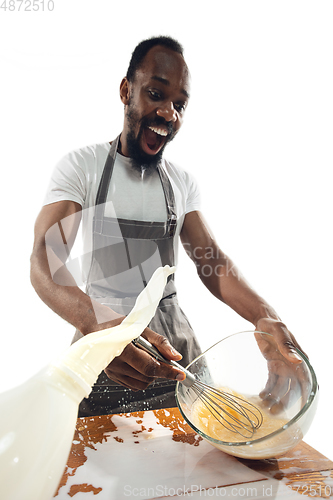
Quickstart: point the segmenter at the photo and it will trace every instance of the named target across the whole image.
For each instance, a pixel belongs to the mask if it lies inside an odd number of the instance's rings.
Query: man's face
[[[185,110],[189,97],[189,74],[185,61],[181,55],[161,46],[156,46],[148,52],[141,66],[136,72],[134,81],[130,83],[124,78],[121,88],[121,94],[125,107],[124,129],[121,138],[122,153],[132,159],[133,167],[155,167],[161,158],[166,144],[172,140],[181,127]],[[125,92],[127,92],[125,101]]]

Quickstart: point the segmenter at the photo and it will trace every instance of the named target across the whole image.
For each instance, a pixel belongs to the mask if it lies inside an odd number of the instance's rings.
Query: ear
[[[123,104],[126,105],[129,103],[130,97],[130,85],[126,77],[124,77],[121,82],[120,87],[120,98]]]

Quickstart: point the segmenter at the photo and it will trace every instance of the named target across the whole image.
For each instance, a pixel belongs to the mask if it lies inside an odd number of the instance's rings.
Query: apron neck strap
[[[109,152],[102,174],[96,197],[96,206],[105,203],[106,201],[112,174],[117,152],[120,138],[120,134],[112,143]]]
[[[164,168],[163,168],[160,163],[157,167],[158,174],[159,174],[164,193],[167,207],[168,221],[172,220],[176,221],[177,218],[175,206],[175,201],[174,194],[171,183],[166,173]]]

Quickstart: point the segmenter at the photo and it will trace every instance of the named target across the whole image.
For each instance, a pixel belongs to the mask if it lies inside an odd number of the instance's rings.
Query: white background
[[[192,74],[192,95],[183,128],[165,155],[194,174],[200,184],[203,201],[202,210],[222,249],[230,255],[256,290],[272,304],[308,354],[318,376],[321,396],[316,418],[306,438],[306,442],[333,459],[331,414],[332,386],[332,197],[331,193],[333,90],[332,52],[333,48],[333,4],[329,1],[213,1],[197,2],[180,0],[167,2],[90,0],[55,0],[53,12],[17,11],[0,11],[1,111],[1,286],[2,290],[1,311],[0,390],[5,390],[27,379],[67,346],[74,330],[46,307],[37,296],[29,282],[29,259],[33,242],[33,228],[54,165],[68,151],[89,144],[111,140],[121,131],[123,110],[118,95],[119,84],[126,71],[132,50],[141,39],[160,34],[175,36],[185,46],[185,55]],[[180,300],[204,347],[229,334],[252,327],[207,292],[196,276],[194,267],[182,250],[177,278]]]

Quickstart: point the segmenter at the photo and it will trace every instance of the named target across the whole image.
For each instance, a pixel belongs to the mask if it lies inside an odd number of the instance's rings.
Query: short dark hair
[[[160,36],[158,37],[153,37],[142,41],[137,45],[132,54],[131,58],[127,72],[126,77],[128,81],[133,82],[135,77],[135,73],[142,63],[149,50],[154,47],[158,45],[168,48],[179,54],[183,56],[183,48],[181,44],[176,40],[168,36]]]

